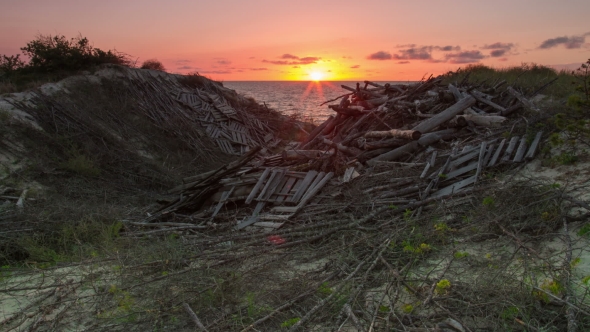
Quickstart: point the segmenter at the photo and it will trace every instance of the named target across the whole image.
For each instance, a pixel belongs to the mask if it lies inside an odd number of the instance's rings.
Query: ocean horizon
[[[334,113],[327,105],[320,105],[327,101],[349,92],[340,86],[345,85],[355,88],[357,82],[364,86],[364,81],[221,81],[224,86],[233,90],[242,95],[253,98],[258,102],[287,115],[291,115],[296,114],[308,121],[312,121],[317,124],[322,122]],[[381,84],[409,84],[416,81],[372,81]]]

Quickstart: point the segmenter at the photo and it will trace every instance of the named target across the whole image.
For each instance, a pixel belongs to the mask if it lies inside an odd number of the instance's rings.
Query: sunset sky
[[[68,0],[0,0],[0,54],[14,54],[38,34],[59,34],[69,37],[86,36],[97,48],[118,50],[142,61],[153,58],[160,60],[170,72],[183,73],[196,72],[220,81],[245,80],[359,80],[417,80],[426,74],[439,74],[472,63],[480,63],[495,67],[506,67],[528,62],[560,67],[580,65],[590,57],[590,0],[496,0],[492,1],[432,0],[417,1],[377,0],[299,0],[295,1],[273,0],[167,0],[104,0],[100,1]]]

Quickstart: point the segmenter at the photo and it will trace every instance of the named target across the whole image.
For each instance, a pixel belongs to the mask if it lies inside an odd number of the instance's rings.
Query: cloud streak
[[[444,56],[447,61],[454,64],[476,63],[487,57],[478,50],[472,50],[470,51],[466,51],[455,53],[448,53]]]
[[[590,32],[585,34],[576,36],[564,36],[553,38],[548,39],[542,42],[538,49],[548,49],[560,46],[561,45],[565,46],[566,49],[577,49],[581,48],[585,41],[586,36],[590,35]]]
[[[421,60],[431,62],[444,62],[442,61],[433,59],[432,52],[437,51],[447,52],[456,51],[456,52],[461,50],[461,46],[451,46],[453,45],[442,46],[434,45],[418,46],[414,44],[408,44],[406,45],[398,45],[398,48],[402,48],[405,47],[405,49],[400,49],[397,53],[393,55],[393,59],[398,60]]]
[[[391,53],[383,51],[380,51],[376,52],[367,56],[367,59],[372,60],[388,60],[392,59],[392,57]]]
[[[278,65],[305,65],[317,63],[322,57],[301,57],[294,55],[286,53],[279,57],[279,58],[284,60],[267,60],[265,59],[261,62],[268,63]]]

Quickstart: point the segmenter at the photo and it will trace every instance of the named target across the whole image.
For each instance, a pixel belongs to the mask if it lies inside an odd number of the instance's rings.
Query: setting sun
[[[313,81],[317,81],[321,80],[324,76],[323,73],[319,72],[311,72],[309,76]]]

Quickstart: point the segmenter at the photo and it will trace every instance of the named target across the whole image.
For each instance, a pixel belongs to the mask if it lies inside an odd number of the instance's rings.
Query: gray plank
[[[309,171],[298,187],[294,195],[289,199],[286,201],[297,203],[301,198],[307,190],[312,181],[316,176],[319,172],[311,170],[313,171]]]
[[[276,202],[278,195],[284,187],[289,179],[289,177],[287,176],[283,176],[283,177],[274,190],[272,195],[269,195],[267,201],[272,202]]]
[[[526,154],[525,159],[529,160],[534,158],[535,155],[539,145],[543,132],[541,131],[540,131],[536,134],[535,138],[531,144],[527,153]]]
[[[236,230],[239,230],[253,224],[258,221],[258,217],[261,211],[265,205],[267,203],[263,202],[258,202],[257,206],[256,206],[252,216],[248,217],[237,225],[235,227]]]
[[[508,162],[510,159],[514,150],[519,139],[519,136],[516,136],[512,137],[506,150],[502,158],[502,162]]]
[[[476,169],[478,165],[478,162],[474,162],[470,164],[468,164],[468,165],[448,173],[445,179],[448,180],[455,178],[468,172]]]
[[[307,189],[301,197],[302,200],[309,192],[313,190],[313,189],[324,177],[326,173],[325,172],[322,172],[318,173],[314,180],[311,183]]]
[[[285,177],[288,179],[281,190],[279,192],[276,199],[275,200],[276,203],[279,203],[286,199],[288,194],[290,193],[292,189],[294,184],[298,179],[294,177]]]
[[[234,186],[228,191],[224,191],[221,196],[220,200],[213,213],[211,216],[211,217],[215,217],[219,212],[222,207],[225,203],[235,188],[235,186]]]
[[[262,186],[267,177],[271,170],[270,168],[266,168],[260,177],[254,188],[252,190],[248,196],[245,202],[246,204],[250,204]]]
[[[452,161],[450,166],[452,167],[456,167],[463,163],[472,159],[479,155],[480,152],[478,148],[477,150],[471,152],[463,156]]]
[[[476,175],[473,176],[443,188],[432,194],[430,196],[435,198],[445,196],[449,194],[456,193],[458,192],[465,187],[469,185],[474,183],[476,179]]]
[[[490,144],[490,145],[487,150],[487,152],[484,158],[484,162],[483,160],[484,166],[486,166],[487,168],[490,159],[494,151],[495,144]]]
[[[484,160],[486,152],[487,147],[487,143],[482,141],[481,146],[478,161],[478,165],[475,177],[476,177],[476,183],[485,165]]]
[[[513,162],[521,162],[523,159],[527,148],[526,141],[526,137],[522,137],[518,148],[514,157]]]
[[[488,165],[488,167],[491,167],[495,165],[498,159],[505,144],[506,140],[507,139],[503,139],[499,145],[493,156]]]

